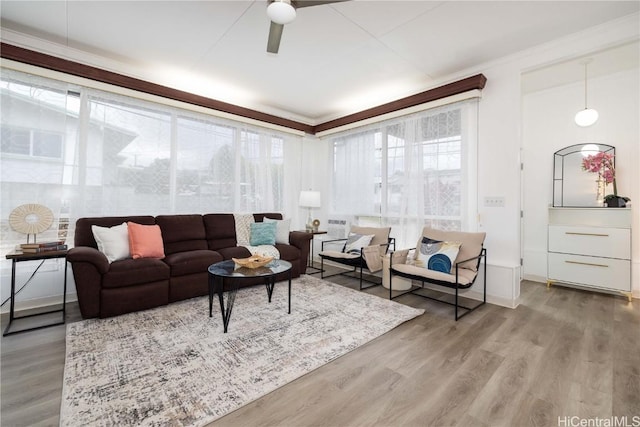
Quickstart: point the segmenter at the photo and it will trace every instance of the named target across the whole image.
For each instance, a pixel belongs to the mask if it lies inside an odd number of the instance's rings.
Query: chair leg
[[[456,284],[455,291],[455,320],[457,321],[459,317],[458,316],[458,287]]]
[[[321,257],[321,279],[324,279],[324,257],[321,256],[320,259]]]
[[[486,303],[486,279],[487,275],[486,258],[486,248],[484,251],[484,267],[483,271],[484,279],[483,300],[484,303]]]
[[[362,290],[363,288],[362,284],[363,280],[363,277],[362,264],[360,264],[359,285],[359,290]]]

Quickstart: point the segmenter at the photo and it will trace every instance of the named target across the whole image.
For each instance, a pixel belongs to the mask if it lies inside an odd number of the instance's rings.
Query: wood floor
[[[629,424],[640,415],[640,301],[628,302],[625,298],[560,287],[547,288],[543,283],[523,282],[521,288],[521,304],[516,310],[486,305],[457,322],[453,320],[453,307],[413,296],[401,297],[398,302],[425,309],[426,313],[400,326],[381,337],[216,421],[211,426],[545,426],[571,425],[560,420],[574,416],[583,419],[626,417]],[[65,350],[63,325],[1,338],[1,426],[58,426]],[[77,303],[68,304],[67,322],[80,320]],[[354,288],[357,281],[337,276],[329,280]],[[364,291],[385,297],[385,289],[377,287]]]

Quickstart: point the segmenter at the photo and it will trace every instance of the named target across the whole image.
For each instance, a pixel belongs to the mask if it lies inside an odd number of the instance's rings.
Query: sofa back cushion
[[[282,220],[283,218],[282,214],[278,213],[254,213],[253,215],[256,222],[262,222],[265,217],[277,220]]]
[[[203,220],[205,228],[206,238],[209,250],[216,250],[226,248],[235,247],[237,244],[235,228],[235,220],[233,214],[221,213],[216,213],[214,214],[207,214],[203,215]]]
[[[98,247],[91,228],[93,224],[100,227],[110,227],[117,226],[129,221],[145,225],[151,225],[155,224],[155,218],[152,216],[121,216],[117,217],[93,217],[79,218],[76,222],[74,237],[74,247],[87,246],[97,249]]]
[[[203,219],[208,247],[211,250],[216,250],[233,247],[237,246],[237,240],[236,235],[234,214],[228,213],[213,213],[203,215]],[[253,213],[256,222],[262,222],[264,217],[281,220],[283,218],[281,213]]]
[[[165,255],[169,255],[174,253],[207,249],[207,243],[204,223],[202,215],[197,214],[191,215],[160,215],[155,218],[157,224],[161,229]]]

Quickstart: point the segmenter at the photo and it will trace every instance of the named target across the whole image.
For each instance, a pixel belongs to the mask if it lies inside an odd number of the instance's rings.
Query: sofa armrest
[[[71,263],[82,262],[92,264],[100,274],[105,274],[109,269],[109,262],[105,255],[93,247],[80,246],[69,249],[67,256],[67,261]]]
[[[299,231],[291,231],[289,234],[289,240],[290,244],[300,250],[300,272],[304,273],[306,269],[307,260],[309,256],[310,246],[310,242],[313,238],[313,234],[305,232]]]
[[[299,249],[303,252],[308,255],[309,250],[310,246],[310,242],[313,238],[313,234],[305,232],[299,231],[291,231],[289,234],[289,243]]]
[[[100,316],[100,303],[103,275],[109,270],[110,266],[106,256],[93,247],[79,246],[70,249],[67,254],[67,261],[71,264],[73,273],[80,312],[83,318],[94,318]]]

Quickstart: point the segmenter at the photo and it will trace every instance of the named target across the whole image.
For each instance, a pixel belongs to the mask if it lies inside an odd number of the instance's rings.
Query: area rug
[[[242,289],[237,294],[227,335],[223,331],[219,305],[215,301],[213,318],[208,318],[208,297],[197,298],[154,309],[106,319],[92,319],[69,324],[66,333],[66,355],[60,421],[61,426],[110,426],[141,425],[202,426],[347,353],[424,312],[423,311],[375,296],[343,287],[306,275],[292,282],[292,313],[287,315],[287,282],[276,283],[272,301],[268,304],[266,289],[260,286]]]

